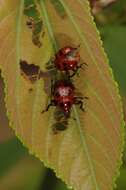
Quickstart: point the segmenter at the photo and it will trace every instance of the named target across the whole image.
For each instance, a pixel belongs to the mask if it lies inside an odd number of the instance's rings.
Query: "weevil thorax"
[[[56,103],[63,111],[66,115],[69,114],[71,108],[74,102],[74,87],[72,83],[65,81],[59,81],[57,82],[56,82],[54,90],[54,98]]]
[[[80,60],[80,55],[78,51],[78,48],[75,48],[68,46],[65,47],[60,49],[57,53],[55,57],[54,63],[57,69],[61,70],[62,71],[72,70],[76,69],[77,66]]]

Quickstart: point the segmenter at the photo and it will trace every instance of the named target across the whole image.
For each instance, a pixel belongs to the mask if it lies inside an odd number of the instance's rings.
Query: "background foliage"
[[[0,189],[3,190],[12,190],[10,189],[17,190],[15,189],[22,190],[39,190],[52,189],[50,190],[57,189],[63,190],[67,189],[65,185],[59,180],[55,176],[49,169],[45,169],[43,165],[39,161],[28,154],[28,152],[20,143],[14,136],[12,132],[8,127],[8,122],[5,116],[5,110],[3,102],[3,84],[1,78],[0,87],[0,131],[0,153],[1,151],[0,158]],[[124,106],[124,110],[126,110],[126,78],[125,80],[126,72],[126,63],[125,65],[126,55],[125,51],[126,49],[126,40],[125,36],[126,32],[126,4],[125,0],[120,0],[112,5],[105,8],[95,15],[97,24],[99,28],[104,45],[105,49],[107,53],[117,81],[118,81],[120,90],[123,100]],[[126,189],[126,154],[124,151],[124,161],[123,165],[121,169],[121,174],[117,181],[117,190],[122,190]],[[34,177],[32,176],[34,172]]]

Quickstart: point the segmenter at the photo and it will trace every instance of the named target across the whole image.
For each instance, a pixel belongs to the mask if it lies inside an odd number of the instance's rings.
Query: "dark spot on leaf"
[[[32,92],[33,90],[33,88],[29,88],[29,92]]]
[[[31,82],[35,82],[36,80],[40,79],[40,74],[41,70],[40,72],[40,67],[36,65],[32,64],[28,64],[25,60],[21,60],[20,63],[21,74],[26,76]]]
[[[55,110],[54,115],[55,123],[52,125],[52,129],[54,134],[59,134],[57,133],[65,130],[68,128],[68,124],[69,118],[64,115],[63,111],[59,108],[57,107]]]
[[[49,96],[51,93],[51,77],[49,72],[45,72],[41,70],[39,66],[34,64],[30,64],[26,61],[24,60],[20,60],[20,66],[21,74],[24,78],[32,83],[35,83],[37,80],[42,79],[44,80],[44,90]],[[30,91],[32,91],[31,88]]]
[[[58,134],[58,133],[67,129],[67,126],[68,124],[64,122],[60,123],[62,122],[58,122],[54,124],[53,127],[53,132],[54,134]]]

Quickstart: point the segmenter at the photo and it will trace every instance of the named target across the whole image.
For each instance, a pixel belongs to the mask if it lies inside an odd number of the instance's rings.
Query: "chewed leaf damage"
[[[36,82],[38,81],[36,80],[43,79],[44,81],[44,90],[49,96],[50,94],[50,88],[51,82],[50,84],[51,77],[49,72],[45,72],[41,70],[39,66],[32,63],[33,64],[29,64],[26,60],[20,60],[20,72],[23,78],[29,82],[33,84]],[[30,87],[29,92],[32,92],[33,89],[31,88]]]
[[[40,48],[42,45],[42,38],[43,38],[45,33],[43,27],[43,23],[42,19],[40,15],[40,13],[38,9],[37,5],[34,1],[32,2],[28,2],[26,1],[24,9],[24,13],[27,17],[26,24],[28,28],[32,31],[32,41],[34,45]]]

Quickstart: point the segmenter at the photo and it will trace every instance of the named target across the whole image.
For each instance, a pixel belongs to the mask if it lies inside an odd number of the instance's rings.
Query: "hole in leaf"
[[[27,17],[26,26],[27,24],[28,28],[32,30],[32,40],[33,44],[40,48],[42,45],[41,39],[39,38],[43,38],[45,33],[43,30],[43,22],[36,4],[34,3],[36,2],[30,2],[30,1],[26,3],[25,2],[24,13]]]

